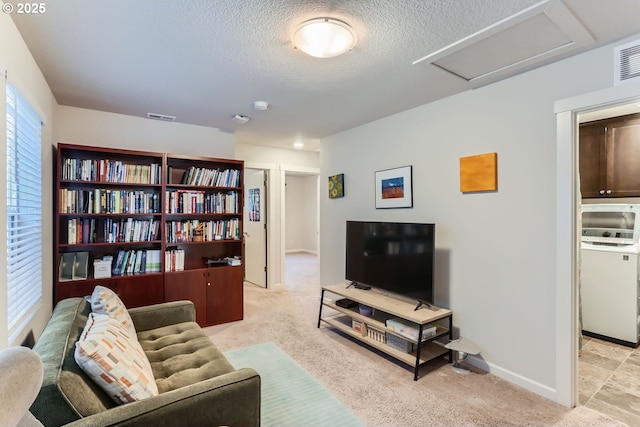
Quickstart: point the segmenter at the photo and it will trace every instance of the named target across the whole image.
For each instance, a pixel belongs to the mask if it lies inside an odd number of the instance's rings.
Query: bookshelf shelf
[[[56,151],[55,201],[54,226],[56,235],[54,254],[54,302],[68,297],[89,295],[97,283],[115,290],[129,308],[179,299],[190,299],[200,306],[199,322],[202,326],[243,319],[242,267],[216,267],[216,274],[210,273],[205,260],[242,257],[243,181],[244,163],[237,160],[108,148],[59,143]],[[73,258],[82,252],[81,260],[89,259],[84,278],[74,279],[66,272],[61,276],[62,260]],[[123,254],[132,262],[118,267],[118,255]],[[93,264],[97,259],[102,271],[97,279]],[[103,276],[107,264],[111,265],[110,276]],[[205,303],[195,300],[203,294]],[[154,262],[145,265],[151,256]],[[193,286],[202,288],[193,292]],[[214,282],[216,291],[210,290]],[[231,273],[221,273],[230,268]],[[194,284],[186,283],[196,278]],[[227,302],[218,300],[229,297]]]

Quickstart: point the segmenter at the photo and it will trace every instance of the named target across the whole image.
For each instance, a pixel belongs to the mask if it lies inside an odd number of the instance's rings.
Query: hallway
[[[319,282],[318,259],[317,255],[304,252],[293,252],[285,255],[285,277],[284,284],[287,289],[292,290],[301,290],[306,287],[314,286],[319,290]]]

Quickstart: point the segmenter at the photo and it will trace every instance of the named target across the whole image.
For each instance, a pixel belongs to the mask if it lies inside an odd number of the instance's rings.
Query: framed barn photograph
[[[375,171],[375,207],[378,209],[393,208],[409,208],[413,207],[412,190],[412,165],[403,167],[379,171]]]

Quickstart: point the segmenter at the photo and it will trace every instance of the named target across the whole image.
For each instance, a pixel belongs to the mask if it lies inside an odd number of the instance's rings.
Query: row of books
[[[104,242],[110,243],[123,242],[141,242],[154,241],[159,239],[159,228],[160,222],[154,219],[146,220],[135,220],[131,218],[116,220],[107,217],[104,221]]]
[[[115,276],[161,272],[161,250],[157,249],[129,250],[119,249],[113,259],[112,268],[112,275]]]
[[[167,191],[165,201],[165,212],[170,214],[181,213],[206,213],[240,213],[240,199],[242,196],[238,192],[232,191],[225,193],[206,193],[203,191],[191,191],[179,190],[177,191]]]
[[[62,180],[72,181],[105,182],[121,183],[144,184],[160,184],[161,170],[161,164],[156,164],[145,165],[137,164],[130,164],[115,160],[105,159],[96,160],[88,159],[64,158],[62,161]]]
[[[187,220],[183,221],[171,221],[166,223],[166,234],[168,243],[192,242],[203,241],[226,240],[236,240],[240,239],[240,223],[238,218],[212,221]]]
[[[165,250],[165,272],[178,271],[183,271],[184,269],[185,252],[183,249],[173,248],[175,249]]]
[[[124,213],[135,214],[160,213],[160,194],[152,193],[147,193],[143,191],[112,190],[108,189],[80,190],[62,188],[59,192],[59,213],[80,213],[89,214],[93,213],[102,214],[120,214]]]
[[[241,171],[234,169],[218,169],[200,168],[192,166],[187,169],[184,173],[180,184],[199,186],[226,187],[240,187]]]
[[[102,226],[102,240],[98,240],[97,235],[97,220],[94,218],[75,218],[67,220],[67,244],[82,244],[104,242],[108,243],[125,242],[139,242],[154,241],[159,239],[159,228],[160,222],[153,220],[135,220],[131,218],[116,220],[109,218],[104,219]]]

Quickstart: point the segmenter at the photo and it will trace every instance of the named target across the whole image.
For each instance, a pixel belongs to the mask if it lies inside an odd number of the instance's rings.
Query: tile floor
[[[590,408],[633,426],[640,426],[640,350],[584,336],[583,341],[583,346],[579,354],[579,403]]]

